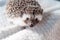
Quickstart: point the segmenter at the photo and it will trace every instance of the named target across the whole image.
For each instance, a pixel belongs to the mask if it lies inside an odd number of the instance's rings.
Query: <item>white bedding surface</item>
[[[59,5],[60,5],[60,2],[54,1],[54,0],[38,0],[38,1],[41,5],[45,12],[47,8],[52,8],[54,6],[55,7],[56,6],[57,10],[54,10],[55,11],[47,12],[47,13],[45,13],[44,17],[40,24],[38,24],[38,26],[37,25],[35,27],[32,28],[28,28],[23,30],[20,30],[20,27],[15,27],[16,26],[9,23],[9,21],[7,19],[4,13],[5,13],[5,6],[0,7],[0,40],[60,40],[59,36],[60,37],[60,33],[59,32],[60,31],[60,6]],[[56,5],[57,5],[57,6]],[[48,10],[47,10],[48,11]]]

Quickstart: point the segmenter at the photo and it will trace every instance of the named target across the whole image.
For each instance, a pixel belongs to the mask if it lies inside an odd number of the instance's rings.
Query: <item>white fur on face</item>
[[[9,18],[10,21],[14,23],[12,24],[23,26],[30,26],[32,24],[30,20],[29,19],[28,23],[23,22],[28,18],[30,19],[32,17],[28,14],[23,14],[23,16],[21,17]],[[35,19],[36,17],[40,22],[42,19],[42,15],[35,15]]]
[[[25,18],[30,18],[30,15],[26,14],[22,14],[24,15],[22,17],[18,17],[10,18],[7,19],[11,22],[13,22],[13,24],[23,26],[27,26],[31,24],[29,21],[29,24],[27,24],[23,21],[27,19]]]
[[[40,15],[35,15],[35,19],[36,17],[40,22],[42,20],[43,16],[39,14]]]
[[[23,15],[22,19],[25,21],[28,17],[30,20],[31,16],[28,14],[23,14]],[[29,25],[27,26],[31,25],[31,21],[28,21],[27,25]]]
[[[25,20],[27,19],[25,18],[29,18],[32,17],[28,14],[23,14],[23,15],[22,19]]]

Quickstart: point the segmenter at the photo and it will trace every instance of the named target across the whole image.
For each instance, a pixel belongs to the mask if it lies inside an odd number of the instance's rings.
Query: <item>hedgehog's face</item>
[[[28,26],[32,27],[38,23],[42,20],[42,11],[43,13],[42,9],[36,8],[31,8],[33,9],[29,8],[25,10],[25,14],[24,12],[21,18],[21,16],[16,18],[13,18],[12,21],[14,24],[22,26]]]
[[[25,17],[24,22],[30,26],[31,27],[32,27],[38,23],[42,20],[43,12],[43,10],[41,8],[37,7],[30,7],[25,10],[26,12],[27,13],[23,15],[23,17],[24,19]]]
[[[37,15],[33,16],[35,15],[24,14],[23,17],[23,22],[29,26],[32,27],[38,23],[42,20],[42,15],[38,14],[40,15]]]

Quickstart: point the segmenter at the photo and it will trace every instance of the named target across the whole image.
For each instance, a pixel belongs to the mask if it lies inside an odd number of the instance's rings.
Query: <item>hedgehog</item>
[[[24,26],[28,26],[32,27],[41,21],[43,17],[43,10],[40,5],[36,0],[9,0],[8,4],[7,2],[6,10],[6,14],[8,17],[10,21],[11,22],[16,25]]]

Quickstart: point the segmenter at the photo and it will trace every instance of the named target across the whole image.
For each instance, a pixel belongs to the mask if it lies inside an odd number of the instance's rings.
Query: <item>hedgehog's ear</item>
[[[21,11],[20,13],[20,17],[22,17],[23,16],[23,12]]]
[[[39,11],[42,16],[43,13],[43,9],[40,9]]]

